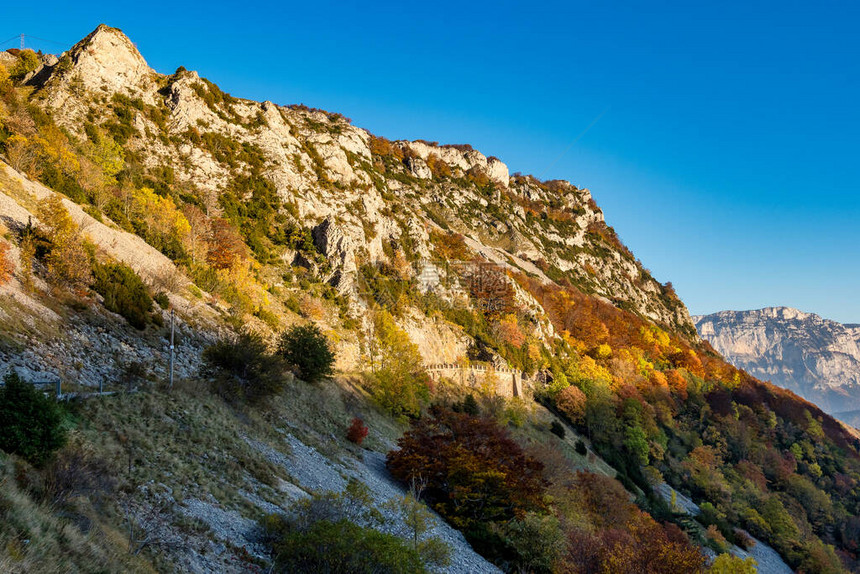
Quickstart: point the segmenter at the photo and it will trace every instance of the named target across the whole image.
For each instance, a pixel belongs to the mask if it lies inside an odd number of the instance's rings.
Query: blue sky
[[[73,43],[102,22],[124,29],[154,68],[167,74],[184,64],[237,96],[283,103],[301,103],[343,113],[358,125],[385,137],[467,143],[506,162],[512,171],[568,180],[593,192],[608,221],[659,281],[671,281],[693,314],[785,304],[844,322],[860,323],[860,38],[860,2],[689,3],[503,2],[256,2],[240,10],[235,3],[174,2],[151,9],[44,1],[9,3],[0,22],[0,41],[25,32],[30,46],[52,52]]]

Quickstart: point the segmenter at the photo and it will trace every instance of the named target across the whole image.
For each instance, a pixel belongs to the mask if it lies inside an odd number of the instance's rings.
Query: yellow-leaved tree
[[[45,260],[49,278],[54,284],[68,289],[74,292],[83,292],[92,283],[92,275],[90,258],[84,247],[82,234],[78,226],[72,219],[59,196],[52,194],[38,203],[37,215],[48,243],[48,250]]]
[[[410,340],[406,332],[396,325],[392,317],[387,311],[378,310],[373,317],[373,332],[369,338],[368,345],[369,357],[372,371],[368,378],[374,396],[379,404],[394,415],[416,416],[420,411],[421,404],[429,398],[429,379],[423,368],[421,356],[416,345]]]
[[[714,561],[709,572],[712,574],[755,574],[757,571],[757,562],[753,557],[742,558],[726,553],[719,555]]]

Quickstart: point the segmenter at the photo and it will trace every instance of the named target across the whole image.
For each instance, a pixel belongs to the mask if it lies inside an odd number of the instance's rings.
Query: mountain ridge
[[[860,407],[860,327],[846,325],[788,307],[770,307],[752,311],[725,311],[693,318],[701,335],[732,363],[756,376],[787,388],[835,413],[853,410]]]
[[[193,182],[206,193],[219,193],[233,177],[220,160],[220,150],[183,146],[174,139],[201,136],[208,147],[218,146],[223,136],[239,142],[252,152],[248,159],[266,164],[259,170],[273,182],[280,197],[295,203],[301,217],[311,216],[317,224],[332,216],[342,219],[337,226],[345,236],[344,249],[351,245],[366,245],[370,259],[385,259],[382,246],[385,237],[398,237],[397,227],[409,226],[424,257],[431,255],[425,237],[416,227],[430,203],[456,211],[469,210],[458,231],[484,244],[473,228],[485,228],[497,244],[501,240],[512,244],[509,254],[534,263],[544,260],[559,273],[572,273],[603,297],[620,299],[643,315],[663,323],[682,326],[689,337],[697,338],[686,308],[674,298],[671,309],[652,296],[665,291],[616,239],[587,190],[563,182],[554,182],[556,189],[541,188],[532,177],[509,178],[507,167],[497,158],[487,157],[468,146],[440,145],[422,141],[396,141],[386,144],[395,155],[405,155],[405,165],[396,171],[420,184],[435,177],[427,159],[439,173],[497,183],[501,187],[493,196],[451,197],[446,190],[437,198],[420,198],[405,221],[378,215],[384,201],[367,166],[374,161],[370,147],[381,139],[353,126],[341,116],[307,108],[234,98],[193,73],[181,70],[172,75],[162,75],[150,70],[129,39],[117,29],[102,25],[45,71],[37,72],[36,98],[44,102],[60,125],[81,135],[85,117],[105,115],[73,92],[79,84],[96,90],[103,101],[113,98],[140,98],[141,110],[131,109],[136,118],[122,127],[125,132],[161,134],[157,137],[130,137],[127,146],[141,154],[148,168],[170,163],[178,177]],[[539,238],[529,231],[525,209],[513,204],[549,200],[563,210],[573,211],[578,232],[569,236],[549,227]],[[376,234],[371,239],[360,221],[342,207],[350,201],[359,201]],[[330,193],[346,186],[362,186],[368,192],[352,199]],[[384,184],[388,193],[404,194],[411,183],[388,179]],[[617,254],[612,265],[587,251],[605,247]],[[128,57],[116,59],[99,57],[118,45]],[[496,215],[486,212],[487,205],[508,204]],[[350,253],[339,253],[347,266],[344,275],[351,275]],[[246,174],[252,168],[246,163],[236,168]],[[476,225],[479,219],[490,219],[486,225]],[[584,267],[595,273],[582,273]],[[297,189],[311,190],[296,194]]]

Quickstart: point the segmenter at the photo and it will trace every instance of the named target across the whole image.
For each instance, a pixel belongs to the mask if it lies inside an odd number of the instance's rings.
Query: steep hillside
[[[788,389],[817,404],[827,411],[834,414],[860,409],[860,326],[845,325],[793,309],[780,307],[743,312],[725,311],[705,316],[694,317],[699,334],[731,363],[757,377]]]
[[[860,440],[819,408],[729,365],[697,335],[692,320],[669,283],[660,284],[621,242],[586,189],[518,174],[467,145],[390,140],[369,133],[335,112],[237,99],[183,67],[170,75],[156,74],[120,30],[101,26],[60,57],[9,50],[0,60],[0,374],[23,397],[18,377],[88,394],[100,386],[114,395],[81,398],[57,410],[70,440],[38,458],[11,441],[2,457],[0,567],[13,571],[46,570],[65,555],[75,569],[218,571],[321,569],[320,557],[339,556],[347,539],[363,548],[343,560],[381,560],[396,554],[399,571],[655,572],[677,574],[740,566],[730,555],[766,557],[771,572],[858,572],[860,520]],[[336,353],[334,374],[315,382],[303,361],[320,358],[319,344]],[[171,317],[175,320],[175,385],[168,385]],[[295,333],[312,333],[314,346],[291,347]]]
[[[231,192],[239,201],[252,192],[249,180],[263,177],[302,227],[315,228],[328,221],[315,237],[333,268],[326,270],[343,294],[352,288],[357,264],[389,259],[394,249],[411,259],[434,259],[434,233],[456,232],[472,240],[468,251],[527,272],[570,281],[653,320],[696,337],[688,313],[672,292],[656,282],[620,242],[587,191],[561,181],[541,182],[526,176],[509,178],[507,167],[497,158],[489,158],[468,146],[442,146],[426,142],[386,141],[354,126],[341,115],[299,106],[282,106],[234,98],[193,72],[181,69],[169,76],[153,72],[131,42],[119,31],[102,25],[54,63],[36,70],[24,81],[36,87],[33,99],[50,112],[56,124],[83,138],[97,126],[125,148],[125,162],[138,165],[143,184],[168,187],[180,197],[191,195],[207,212],[218,207],[220,195]],[[264,245],[252,245],[257,256],[271,255]]]

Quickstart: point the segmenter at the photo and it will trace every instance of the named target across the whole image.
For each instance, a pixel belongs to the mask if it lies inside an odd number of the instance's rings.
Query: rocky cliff
[[[131,41],[118,30],[102,25],[58,59],[49,59],[25,79],[36,89],[34,98],[60,126],[84,140],[97,128],[107,131],[126,148],[126,159],[135,159],[146,173],[163,172],[168,166],[175,185],[183,186],[210,212],[218,210],[218,196],[252,173],[268,180],[300,224],[314,229],[315,241],[328,262],[327,276],[342,294],[355,294],[355,270],[363,263],[389,261],[394,251],[403,250],[410,259],[433,259],[432,232],[457,232],[468,240],[470,260],[474,255],[550,281],[563,279],[639,315],[697,338],[687,311],[671,290],[654,280],[637,259],[622,245],[587,191],[563,181],[542,182],[528,176],[510,176],[505,164],[466,145],[446,146],[424,141],[389,141],[354,126],[342,115],[300,106],[285,106],[234,98],[195,73],[181,69],[167,76],[152,71]],[[288,252],[280,254],[286,260],[295,254]]]
[[[788,389],[817,404],[829,412],[838,413],[860,409],[860,326],[842,324],[791,308],[776,307],[750,311],[725,311],[705,316],[694,317],[699,334],[730,362],[757,377]]]

